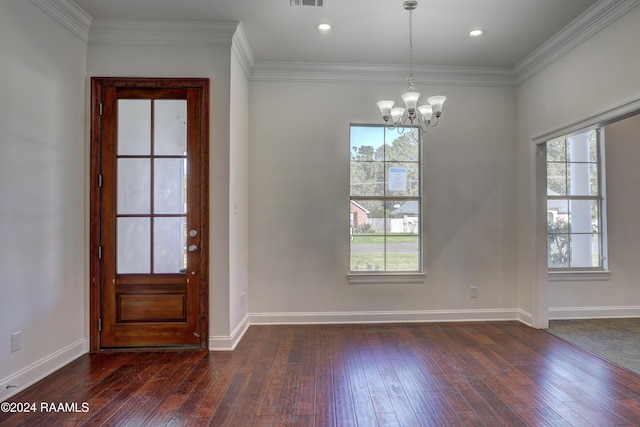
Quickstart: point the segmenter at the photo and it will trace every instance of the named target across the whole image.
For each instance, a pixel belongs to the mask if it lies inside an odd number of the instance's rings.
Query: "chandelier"
[[[377,105],[387,128],[391,130],[398,128],[402,132],[406,126],[417,128],[424,134],[429,128],[437,126],[445,100],[445,96],[432,96],[427,99],[427,103],[422,105],[418,106],[418,101],[420,97],[420,93],[415,91],[415,85],[413,73],[413,49],[412,26],[412,11],[417,8],[418,2],[414,0],[409,0],[404,2],[404,9],[409,11],[409,33],[410,59],[409,76],[407,80],[408,85],[407,90],[401,97],[406,107],[394,107],[394,100],[384,100],[377,102]]]

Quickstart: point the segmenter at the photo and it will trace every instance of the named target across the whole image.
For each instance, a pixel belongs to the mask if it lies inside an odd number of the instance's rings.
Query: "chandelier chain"
[[[413,47],[412,26],[412,14],[413,10],[411,8],[409,11],[409,34],[410,56],[410,71],[408,80],[408,84],[413,88],[415,86],[414,82],[413,67],[413,57],[414,51]]]

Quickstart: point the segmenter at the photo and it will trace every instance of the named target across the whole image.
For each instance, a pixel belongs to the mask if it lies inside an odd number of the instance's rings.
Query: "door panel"
[[[201,79],[107,79],[93,78],[93,100],[101,106],[92,110],[102,112],[99,119],[92,119],[92,156],[99,155],[100,161],[92,162],[92,171],[98,174],[99,190],[92,189],[92,222],[96,217],[100,224],[92,224],[92,243],[99,246],[98,261],[92,263],[92,279],[100,285],[91,296],[100,300],[99,339],[92,339],[92,346],[99,341],[99,348],[150,346],[196,346],[206,348],[207,314],[206,289],[208,200],[204,183],[208,183],[207,111],[208,81]],[[99,129],[93,129],[97,122]]]

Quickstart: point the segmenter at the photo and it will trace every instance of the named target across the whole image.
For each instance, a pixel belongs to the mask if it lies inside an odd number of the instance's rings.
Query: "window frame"
[[[406,126],[404,132],[409,132],[412,127],[418,138],[418,158],[416,162],[418,174],[418,191],[416,196],[407,196],[387,195],[387,177],[388,169],[395,163],[405,163],[398,160],[387,160],[386,151],[382,160],[377,160],[373,162],[381,162],[384,173],[383,185],[384,185],[383,195],[366,196],[362,195],[352,195],[352,161],[351,154],[353,128],[380,128],[384,131],[383,145],[385,150],[395,139],[387,140],[387,132],[399,133],[398,131],[379,124],[349,123],[349,145],[350,149],[349,172],[349,205],[363,201],[379,201],[383,203],[391,201],[416,201],[418,205],[418,214],[417,218],[418,230],[417,234],[418,244],[418,270],[387,270],[386,260],[387,248],[386,239],[389,233],[385,229],[384,235],[385,269],[377,271],[360,270],[352,270],[352,241],[354,240],[353,225],[351,221],[353,215],[350,209],[349,248],[349,265],[348,282],[353,284],[374,283],[423,283],[425,278],[424,267],[423,196],[423,151],[422,136],[416,127]],[[384,216],[385,221],[392,217]]]
[[[547,236],[547,267],[549,280],[556,281],[595,280],[605,280],[609,278],[608,261],[606,207],[606,172],[605,149],[605,126],[595,126],[582,129],[550,139],[545,142],[545,152],[547,152],[549,142],[560,140],[564,140],[566,145],[568,139],[573,136],[593,131],[596,131],[597,159],[597,175],[598,191],[596,195],[577,195],[561,194],[556,196],[548,194],[548,183],[547,181],[546,207],[547,217],[549,213],[549,200],[560,200],[569,202],[576,201],[596,201],[598,208],[598,231],[599,265],[594,267],[577,266],[559,267],[551,267],[549,253],[550,244]],[[545,170],[548,176],[550,162],[545,154]],[[571,243],[571,236],[575,234],[588,234],[586,233],[572,233],[569,228],[566,233]],[[564,162],[567,170],[571,162],[566,157]],[[546,231],[549,236],[549,223],[547,219]]]

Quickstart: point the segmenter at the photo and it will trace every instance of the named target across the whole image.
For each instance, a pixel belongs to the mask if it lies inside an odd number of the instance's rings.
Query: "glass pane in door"
[[[117,155],[149,155],[151,147],[151,100],[129,99],[119,99],[117,104],[118,112],[118,136]]]
[[[154,105],[154,153],[157,155],[184,155],[186,152],[187,133],[186,122],[187,105],[186,100],[155,100]]]
[[[150,166],[150,160],[147,158],[119,158],[117,161],[117,213],[120,215],[145,214],[150,214],[151,181]]]
[[[117,256],[116,261],[118,274],[146,274],[150,273],[150,218],[126,217],[117,218]]]
[[[156,158],[154,161],[154,214],[186,214],[186,159],[182,158]]]
[[[170,273],[184,273],[186,270],[186,217],[156,217],[154,220],[154,255],[153,270],[155,274]]]

